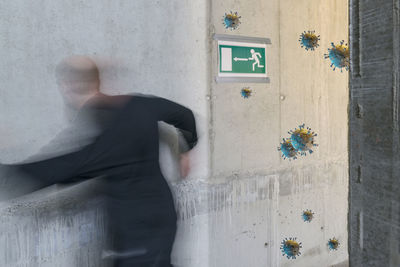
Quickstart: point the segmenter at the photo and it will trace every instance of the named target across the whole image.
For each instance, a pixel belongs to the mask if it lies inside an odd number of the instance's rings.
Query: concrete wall
[[[90,55],[99,64],[101,72],[101,90],[107,93],[117,94],[134,92],[157,95],[171,99],[190,107],[195,112],[200,139],[194,155],[196,160],[190,179],[205,179],[208,175],[208,118],[206,98],[208,87],[208,5],[206,1],[157,1],[153,0],[127,1],[122,0],[112,1],[66,1],[42,0],[34,2],[19,0],[0,4],[1,57],[0,72],[0,117],[1,149],[0,162],[18,162],[34,154],[54,137],[66,124],[62,100],[58,92],[54,74],[55,66],[65,57],[75,54]],[[99,249],[101,245],[97,240],[105,233],[91,209],[99,209],[97,201],[83,208],[77,203],[65,209],[62,199],[56,212],[51,211],[53,206],[43,208],[38,219],[37,212],[42,202],[49,203],[41,197],[49,195],[47,190],[28,197],[28,205],[22,200],[16,203],[2,203],[0,247],[6,256],[1,259],[0,266],[77,266],[99,266]],[[180,180],[176,166],[177,138],[175,132],[162,124],[161,163],[164,173],[172,183]],[[190,240],[181,245],[197,256],[187,255],[179,247],[173,261],[179,263],[180,259],[191,258],[198,260],[199,253],[190,247],[199,246]],[[200,221],[193,224],[197,232],[205,231],[201,236],[207,236],[206,226]],[[87,201],[87,192],[84,187],[76,198],[78,202]],[[89,234],[97,236],[91,242],[81,243],[82,235]],[[56,194],[63,194],[65,188],[54,187]],[[26,240],[34,247],[25,250]],[[82,253],[82,248],[89,248],[88,253]],[[25,219],[21,220],[18,213],[23,213]],[[206,239],[201,247],[208,248]],[[84,232],[80,231],[83,223],[86,227]],[[0,185],[7,183],[5,176]],[[29,221],[35,221],[35,225],[30,225]]]
[[[399,179],[400,175],[399,140],[399,90],[400,36],[399,27],[400,17],[399,12],[400,4],[398,0],[383,1],[350,1],[350,21],[351,59],[350,94],[351,98],[350,115],[350,175],[349,250],[351,266],[400,266],[400,217]]]
[[[184,104],[195,110],[201,140],[193,155],[196,164],[188,180],[179,181],[176,166],[176,137],[168,127],[162,127],[161,164],[174,192],[179,216],[179,228],[172,258],[174,265],[183,267],[262,266],[345,266],[347,259],[347,102],[347,73],[332,72],[329,61],[322,59],[331,41],[337,42],[347,38],[347,1],[265,0],[233,1],[96,1],[72,2],[43,0],[34,4],[24,0],[17,0],[1,9],[1,31],[5,33],[0,39],[3,62],[0,69],[1,94],[0,123],[9,127],[1,130],[7,141],[1,140],[1,161],[14,162],[33,154],[51,139],[65,122],[62,112],[62,102],[57,92],[53,73],[55,65],[66,56],[73,54],[92,54],[102,68],[102,91],[116,93],[139,92],[160,95]],[[99,266],[99,249],[106,238],[100,202],[90,197],[84,207],[68,201],[73,191],[79,192],[75,199],[86,201],[91,183],[72,188],[53,187],[11,202],[2,203],[0,240],[6,256],[4,262],[9,266]],[[271,82],[267,84],[218,84],[214,82],[217,64],[216,43],[211,39],[214,33],[271,38],[272,43],[267,50],[267,61]],[[282,160],[276,148],[286,132],[304,122],[318,133],[317,142],[319,146],[313,155],[290,162]],[[303,243],[302,254],[297,260],[287,260],[279,250],[280,242],[287,237],[296,237]],[[305,30],[316,30],[321,36],[320,47],[314,52],[306,52],[298,43],[299,35]],[[231,10],[240,13],[242,23],[236,31],[225,30],[221,22],[223,15]],[[339,238],[341,245],[339,251],[329,252],[326,243],[333,236]],[[312,208],[316,218],[308,225],[301,220],[301,212]],[[239,95],[243,86],[251,86],[255,95],[245,100]],[[39,208],[53,198],[59,199],[57,213],[51,213],[52,206]],[[50,233],[54,236],[46,243],[42,238]],[[26,241],[31,243],[35,250],[25,249]],[[61,237],[70,232],[68,242]],[[25,254],[16,254],[21,247]],[[36,213],[42,210],[40,221]],[[82,254],[82,248],[89,250]]]
[[[212,96],[211,110],[212,126],[210,133],[211,145],[211,182],[218,186],[226,184],[228,197],[237,196],[236,192],[231,192],[228,185],[238,179],[246,186],[257,191],[265,189],[265,183],[254,187],[252,178],[273,176],[279,183],[269,189],[274,197],[267,200],[253,199],[243,199],[250,217],[238,227],[229,220],[238,220],[233,216],[226,215],[226,210],[213,212],[209,217],[220,223],[210,223],[210,266],[322,266],[347,265],[347,194],[348,190],[347,129],[348,75],[331,69],[329,61],[323,58],[331,42],[337,43],[348,38],[348,22],[347,1],[314,1],[282,0],[278,1],[234,1],[212,2],[212,21],[215,33],[223,33],[270,38],[272,43],[267,50],[269,76],[272,81],[268,84],[211,84]],[[316,140],[319,146],[313,154],[291,162],[283,160],[276,149],[282,138],[287,137],[287,132],[303,123],[318,133]],[[280,242],[287,237],[297,237],[303,244],[302,255],[295,260],[288,260],[279,253]],[[298,40],[301,33],[306,30],[314,30],[321,35],[320,46],[315,52],[306,51],[300,47]],[[224,29],[220,18],[230,10],[239,12],[242,23],[234,32]],[[315,212],[315,219],[309,224],[303,222],[300,216],[304,209],[310,209]],[[331,237],[339,238],[341,245],[338,251],[330,252],[326,244]],[[245,86],[250,86],[255,95],[248,99],[242,99],[239,91]],[[213,47],[213,76],[217,73],[216,43]],[[223,237],[211,240],[220,231],[227,234]],[[238,235],[247,242],[232,242]],[[234,214],[235,208],[226,208],[229,214]],[[228,206],[226,198],[222,196],[221,203]],[[229,257],[220,257],[231,252],[236,251]]]
[[[101,91],[116,94],[137,92],[162,96],[187,105],[196,113],[202,145],[199,161],[207,166],[207,130],[207,110],[206,99],[208,74],[207,69],[207,22],[206,4],[201,1],[180,3],[176,1],[165,3],[161,1],[96,1],[72,2],[43,0],[33,3],[23,0],[16,0],[0,10],[3,22],[0,27],[3,33],[0,41],[3,48],[0,53],[4,59],[1,69],[1,123],[9,127],[1,130],[8,140],[2,140],[3,152],[1,156],[9,161],[21,160],[35,153],[61,130],[65,123],[63,115],[62,101],[55,81],[54,68],[65,57],[76,54],[91,55],[101,68]],[[200,165],[196,170],[196,176],[207,176],[207,169]]]
[[[94,180],[75,186],[64,188],[53,186],[0,205],[0,241],[1,249],[0,266],[14,266],[23,267],[40,266],[44,267],[63,266],[109,266],[107,262],[101,259],[101,253],[107,243],[107,223],[102,206],[102,199],[98,198],[92,191],[97,186]]]

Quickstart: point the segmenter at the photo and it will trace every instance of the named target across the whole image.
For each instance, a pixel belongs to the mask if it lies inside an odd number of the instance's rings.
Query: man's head
[[[60,62],[56,68],[56,77],[60,92],[68,105],[77,108],[81,107],[87,100],[98,93],[100,85],[99,71],[97,66],[93,60],[86,56],[71,56]]]

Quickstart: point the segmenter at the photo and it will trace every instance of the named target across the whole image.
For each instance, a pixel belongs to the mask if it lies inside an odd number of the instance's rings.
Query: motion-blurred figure
[[[177,219],[171,192],[160,170],[159,161],[159,150],[158,121],[163,121],[173,125],[180,130],[190,149],[194,147],[197,141],[195,120],[191,110],[163,98],[125,95],[113,96],[102,94],[99,89],[100,85],[99,71],[95,63],[87,57],[75,56],[62,61],[56,70],[58,83],[66,104],[76,110],[74,126],[60,135],[67,139],[69,134],[78,136],[71,139],[76,144],[76,148],[70,148],[61,155],[49,148],[46,159],[12,166],[47,185],[102,176],[104,180],[108,214],[112,230],[113,241],[111,250],[104,251],[103,256],[114,259],[117,267],[134,266],[140,267],[153,266],[162,267],[171,266],[170,255],[175,236]],[[181,159],[183,176],[189,171],[188,154],[183,152]]]

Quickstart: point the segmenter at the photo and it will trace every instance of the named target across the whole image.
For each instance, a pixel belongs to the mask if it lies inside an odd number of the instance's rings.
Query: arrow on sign
[[[235,56],[234,61],[247,61],[250,59],[246,58],[240,58],[236,57]]]

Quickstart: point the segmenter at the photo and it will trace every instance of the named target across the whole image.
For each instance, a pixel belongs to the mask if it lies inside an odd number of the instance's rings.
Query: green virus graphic
[[[310,130],[312,129],[310,128],[305,128],[305,124],[303,124],[298,127],[288,132],[291,136],[290,138],[292,146],[302,155],[306,156],[306,152],[313,153],[312,147],[317,146],[318,145],[314,143],[314,138],[318,135]]]
[[[240,22],[241,15],[240,17],[237,12],[233,13],[232,11],[229,13],[225,13],[225,14],[222,20],[224,25],[226,29],[234,30],[235,29],[239,26]]]
[[[306,209],[308,210],[303,211],[302,216],[302,217],[305,223],[306,222],[311,222],[314,216],[314,213],[310,210]]]
[[[311,50],[312,51],[319,46],[318,42],[320,39],[320,35],[316,36],[315,31],[304,31],[300,36],[299,42],[300,42],[302,49],[303,47],[307,50]]]
[[[282,156],[284,159],[288,158],[289,160],[293,159],[293,160],[297,159],[297,156],[298,152],[293,146],[290,140],[291,139],[283,139],[283,141],[278,148],[279,149],[277,150],[282,152]]]
[[[335,237],[331,239],[330,238],[327,244],[329,249],[332,250],[337,250],[340,244],[338,240]]]
[[[252,94],[252,90],[248,87],[246,87],[241,90],[241,94],[243,98],[249,98]]]
[[[296,239],[297,238],[288,238],[290,239],[285,238],[282,242],[280,248],[283,254],[282,255],[287,257],[289,259],[296,259],[296,256],[300,256],[301,255],[300,250],[302,247],[301,243],[297,242]]]
[[[329,59],[331,62],[331,68],[332,66],[334,71],[338,67],[341,71],[342,73],[343,69],[348,70],[349,70],[350,62],[350,55],[349,48],[347,44],[344,44],[344,43],[343,39],[340,43],[340,44],[335,45],[332,41],[331,45],[332,47],[328,49],[328,54],[325,54],[325,59]]]

